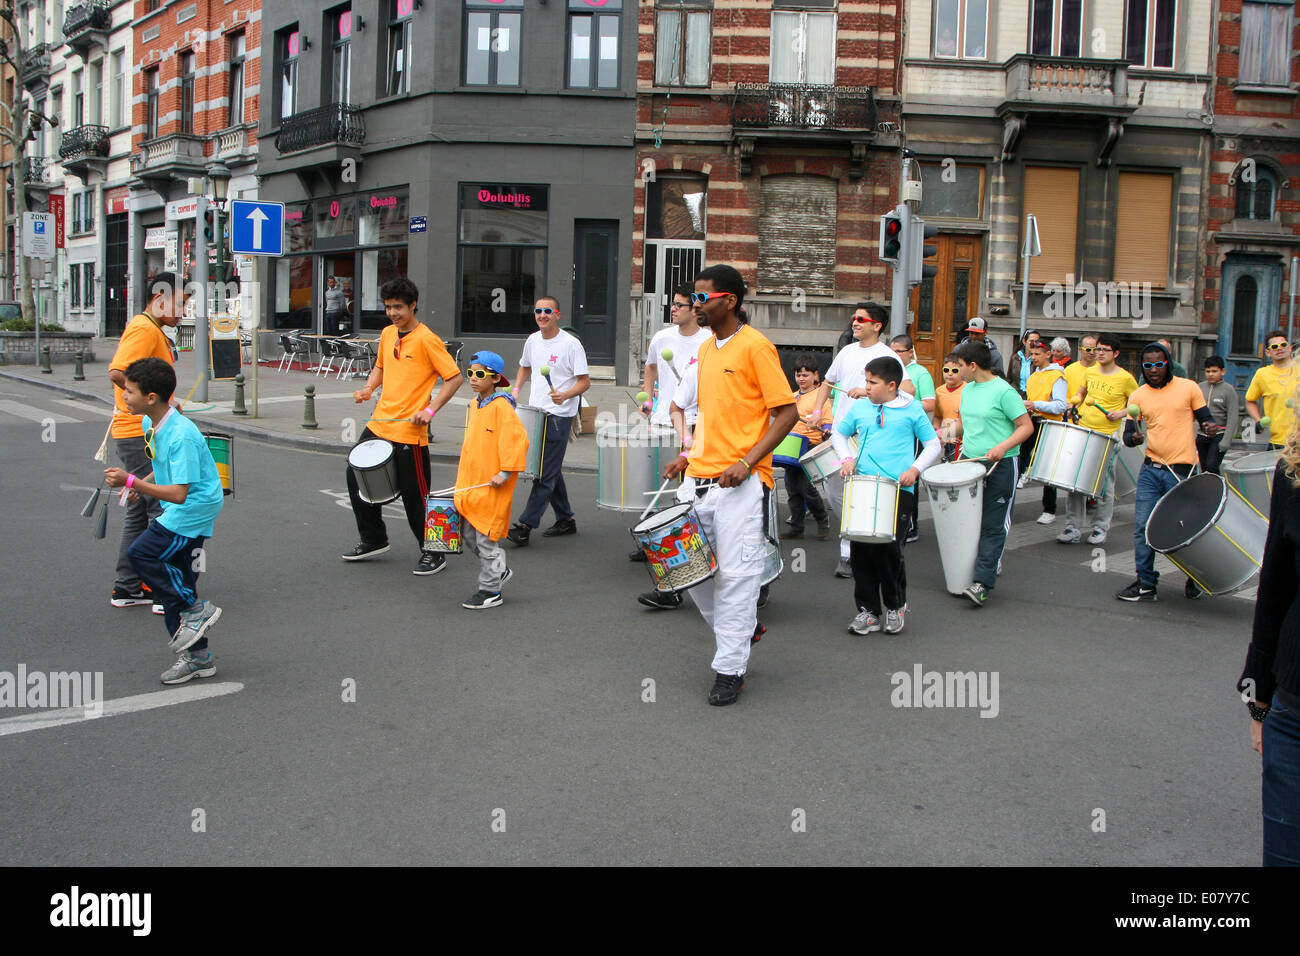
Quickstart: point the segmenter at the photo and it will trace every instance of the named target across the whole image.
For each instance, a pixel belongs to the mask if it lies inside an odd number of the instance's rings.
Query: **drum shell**
[[[1041,423],[1028,474],[1029,478],[1060,489],[1092,496],[1100,494],[1104,487],[1106,470],[1118,444],[1116,437],[1069,423],[1045,420]]]
[[[812,482],[821,483],[839,474],[840,466],[830,438],[829,438],[800,457],[799,464]],[[859,441],[856,434],[849,439],[852,452],[855,456],[859,449]]]
[[[783,570],[783,560],[778,529],[777,491],[774,485],[767,497],[767,509],[766,532],[764,536],[764,566],[759,585],[767,585],[778,578]]]
[[[1272,451],[1248,455],[1225,463],[1222,467],[1222,474],[1227,483],[1253,506],[1265,519],[1270,514],[1274,475],[1280,451]]]
[[[454,498],[449,496],[443,497],[428,495],[425,502],[425,510],[426,516],[422,550],[431,552],[457,554],[462,552],[462,542],[461,525],[463,519],[454,505]]]
[[[647,569],[656,590],[664,593],[685,591],[714,576],[719,566],[693,504],[673,506],[654,513],[629,531],[647,558]]]
[[[597,434],[597,507],[608,510],[628,512],[642,512],[651,501],[650,493],[661,487],[663,470],[678,454],[680,439],[675,430],[642,424],[626,425],[613,424],[599,430]]]
[[[1202,590],[1212,595],[1227,593],[1245,587],[1260,570],[1269,522],[1220,476],[1203,472],[1183,481],[1160,498],[1149,516],[1146,528],[1146,541],[1152,549],[1168,556]]]
[[[227,434],[207,431],[201,433],[214,460],[222,487],[224,496],[234,496],[234,488],[233,437]]]
[[[349,466],[357,482],[359,498],[370,504],[381,505],[396,500],[400,495],[395,458],[395,450],[391,442],[383,439],[369,439],[356,445],[349,453]],[[382,461],[373,465],[360,467],[353,463],[353,456],[357,449],[371,442],[379,442],[388,446],[388,456]]]
[[[960,595],[972,584],[983,520],[983,497],[986,469],[978,462],[959,461],[929,467],[921,476],[930,503],[936,539],[939,543],[946,588],[951,594]]]
[[[1136,492],[1137,477],[1141,469],[1145,456],[1145,445],[1129,447],[1121,441],[1117,448],[1114,470],[1114,497],[1119,498]]]
[[[545,414],[541,409],[519,403],[515,409],[527,434],[529,445],[524,468],[520,473],[521,478],[534,480],[540,476],[545,442]]]
[[[800,458],[809,451],[810,440],[807,436],[791,433],[782,440],[774,450],[772,456],[773,466],[796,467],[800,464]]]
[[[902,492],[898,483],[879,476],[855,475],[845,479],[840,534],[841,538],[866,543],[887,543],[895,540],[897,518]]]

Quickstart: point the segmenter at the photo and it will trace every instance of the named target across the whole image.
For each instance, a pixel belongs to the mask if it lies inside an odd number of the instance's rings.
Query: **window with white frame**
[[[244,120],[246,37],[242,30],[231,35],[228,40],[229,45],[228,102],[227,127],[233,127],[243,124]]]
[[[83,264],[82,272],[83,284],[83,296],[82,298],[83,308],[92,309],[95,303],[94,284],[94,262]]]
[[[146,94],[146,127],[145,138],[149,140],[157,138],[159,130],[159,67],[154,67],[145,71],[144,76],[144,82]]]
[[[124,120],[126,100],[126,79],[124,50],[114,51],[111,57],[111,66],[112,70],[111,81],[111,99],[109,124],[112,129],[120,129],[124,124]]]
[[[934,7],[933,56],[941,59],[950,58],[987,59],[988,0],[937,0]]]
[[[1082,56],[1083,0],[1032,0],[1030,32],[1030,52],[1037,56],[1077,57]]]
[[[805,11],[774,11],[771,15],[771,39],[769,79],[771,83],[818,85],[833,85],[835,81],[835,55],[836,15],[832,13],[817,13]]]
[[[1294,16],[1292,0],[1244,0],[1242,7],[1238,81],[1242,84],[1283,87],[1289,86],[1293,58],[1292,45]]]
[[[300,34],[297,24],[276,34],[277,56],[279,60],[279,75],[278,97],[279,117],[283,119],[292,116],[296,111],[296,96],[298,81],[298,65],[300,49]]]
[[[1175,53],[1177,40],[1178,0],[1128,0],[1125,30],[1125,59],[1134,66],[1154,68],[1171,69],[1175,66]]]
[[[330,14],[331,26],[330,94],[332,103],[350,103],[351,47],[353,20],[351,9],[349,5]]]
[[[100,126],[103,122],[103,59],[99,58],[91,62],[89,66],[89,92],[90,96],[89,111],[89,123]]]
[[[711,12],[708,5],[712,0],[692,0],[682,3],[671,3],[667,0],[661,0],[661,6],[656,12],[655,63],[655,85],[707,87],[710,83]]]
[[[193,133],[195,117],[195,55],[191,50],[180,55],[180,91],[181,95],[180,110],[180,129],[182,133]]]
[[[69,264],[69,307],[73,309],[79,309],[81,306],[81,292],[82,288],[81,277],[81,265],[77,263]]]

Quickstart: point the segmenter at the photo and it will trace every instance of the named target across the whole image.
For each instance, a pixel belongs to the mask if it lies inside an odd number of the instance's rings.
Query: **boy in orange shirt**
[[[935,429],[943,443],[943,459],[947,461],[955,459],[960,449],[960,442],[955,436],[956,429],[952,426],[960,422],[960,393],[964,384],[955,355],[951,353],[944,358],[941,371],[943,383],[935,389],[935,408],[933,418]]]
[[[529,443],[525,429],[516,412],[513,399],[495,389],[510,386],[504,375],[504,359],[495,352],[483,350],[472,356],[466,373],[476,400],[471,403],[458,468],[454,504],[460,514],[463,548],[473,549],[480,559],[479,590],[461,605],[468,609],[484,609],[502,605],[501,585],[512,576],[500,540],[507,532],[514,489],[520,472],[525,468]]]

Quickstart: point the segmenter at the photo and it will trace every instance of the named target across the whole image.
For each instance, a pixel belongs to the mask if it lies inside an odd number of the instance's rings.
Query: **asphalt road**
[[[374,563],[344,564],[337,555],[356,543],[341,458],[236,441],[236,486],[210,543],[199,592],[225,609],[211,636],[219,673],[186,686],[241,683],[233,694],[0,737],[0,840],[8,864],[911,864],[1256,865],[1260,859],[1259,762],[1248,743],[1247,712],[1232,690],[1248,644],[1252,601],[1233,597],[1188,603],[1175,576],[1156,605],[1130,606],[1112,598],[1131,570],[1131,524],[1116,523],[1105,574],[1092,570],[1090,550],[1053,544],[1054,528],[1035,527],[1037,492],[1024,494],[1001,585],[985,609],[945,594],[930,522],[908,553],[911,615],[901,636],[850,636],[851,582],[834,579],[835,542],[802,541],[807,569],[795,572],[790,541],[739,704],[707,707],[713,640],[690,602],[674,613],[642,610],[633,597],[649,583],[643,566],[628,563],[630,516],[596,510],[594,477],[570,479],[580,534],[509,551],[514,575],[501,608],[471,613],[459,604],[475,590],[476,560],[460,555],[437,577],[411,576],[417,547],[400,521],[390,523],[395,549]],[[0,671],[102,671],[107,699],[154,693],[170,660],[162,621],[143,608],[111,609],[108,601],[121,518],[114,512],[106,541],[78,514],[99,474],[91,456],[107,423],[102,411],[30,386],[0,383],[0,473],[7,558],[0,624]],[[978,708],[897,708],[891,703],[892,673],[922,670],[997,672],[998,715],[981,719]],[[60,417],[51,436],[32,411]],[[435,466],[434,483],[452,484],[453,469]],[[345,681],[356,681],[355,703],[343,701]]]

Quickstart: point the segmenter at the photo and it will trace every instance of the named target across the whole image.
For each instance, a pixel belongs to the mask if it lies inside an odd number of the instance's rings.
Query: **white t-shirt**
[[[846,393],[850,389],[866,387],[866,365],[877,358],[886,357],[899,361],[897,355],[890,346],[881,341],[871,346],[863,347],[858,341],[848,345],[837,354],[826,374],[825,380],[838,386],[845,392],[832,391],[833,405],[833,422],[837,426],[854,402]],[[904,366],[903,381],[911,381],[911,377]]]
[[[579,339],[562,329],[552,339],[544,339],[540,330],[530,335],[526,341],[519,366],[530,369],[528,405],[560,417],[573,417],[578,413],[580,398],[576,396],[557,406],[551,399],[549,394],[553,386],[556,391],[563,391],[573,386],[579,376],[589,374],[585,351]],[[540,371],[543,366],[550,366],[550,385]]]
[[[676,325],[661,330],[653,336],[648,347],[646,364],[657,369],[658,392],[650,420],[652,424],[670,425],[669,408],[681,378],[694,366],[700,345],[713,335],[708,329],[698,329],[693,335],[685,336]],[[690,425],[695,422],[697,413],[696,404],[684,409],[686,420]],[[671,350],[672,360],[663,359],[662,354],[665,349]]]
[[[698,365],[692,365],[681,378],[671,398],[671,403],[682,409],[689,423],[693,423],[696,419],[698,412],[698,380],[697,373]]]

